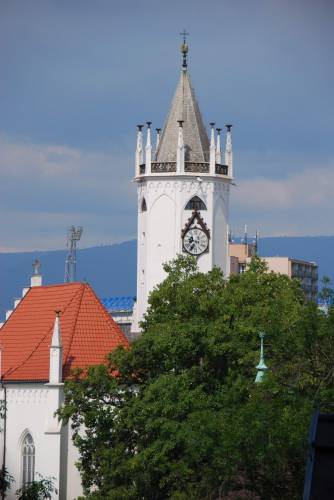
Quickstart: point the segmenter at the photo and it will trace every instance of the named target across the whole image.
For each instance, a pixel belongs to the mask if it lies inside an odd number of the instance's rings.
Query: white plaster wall
[[[83,494],[82,493],[81,478],[78,470],[75,464],[79,461],[79,454],[78,450],[74,445],[72,439],[73,432],[70,428],[70,422],[66,430],[67,437],[66,441],[67,447],[67,493],[66,500],[72,500]]]
[[[22,486],[22,441],[27,430],[32,435],[35,447],[35,473],[39,473],[44,477],[54,477],[53,482],[59,493],[53,494],[52,499],[58,499],[65,500],[76,497],[82,493],[81,484],[78,489],[77,472],[72,458],[73,450],[68,455],[70,459],[66,457],[67,449],[72,447],[72,443],[68,443],[67,435],[53,415],[63,398],[63,386],[50,386],[46,384],[27,384],[7,384],[7,424],[6,447],[6,466],[10,474],[16,480],[6,498],[11,500],[16,498],[15,491]],[[66,489],[74,493],[72,497],[67,494]],[[4,399],[4,393],[2,389],[0,398]],[[67,468],[60,466],[67,461]]]
[[[229,193],[231,179],[216,175],[200,174],[201,183],[196,174],[179,174],[159,175],[153,175],[137,178],[138,200],[138,214],[137,301],[133,324],[132,331],[138,331],[138,324],[147,308],[147,301],[150,291],[165,278],[165,274],[162,268],[162,264],[172,259],[182,252],[182,245],[181,232],[192,212],[185,209],[186,204],[193,196],[197,195],[203,200],[207,207],[207,211],[201,211],[201,215],[210,230],[210,237],[209,252],[201,255],[198,260],[199,269],[203,272],[208,272],[215,265],[220,267],[227,277],[229,273],[228,242]],[[148,210],[141,213],[141,203],[144,196]]]
[[[162,193],[157,196],[150,196],[148,211],[147,238],[146,257],[147,255],[145,274],[146,287],[148,291],[152,290],[155,285],[163,281],[165,274],[163,270],[162,264],[172,259],[175,255],[175,200],[168,194]]]

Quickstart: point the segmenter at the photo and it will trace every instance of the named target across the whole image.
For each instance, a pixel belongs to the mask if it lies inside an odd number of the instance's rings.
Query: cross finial
[[[181,45],[181,52],[183,56],[183,61],[182,68],[185,70],[187,67],[187,60],[188,46],[186,42],[187,42],[187,36],[190,34],[184,29],[180,34],[183,38],[183,42]]]
[[[36,260],[32,263],[33,271],[33,275],[40,275],[40,271],[41,265],[40,261],[38,259],[34,259]]]
[[[189,34],[184,28],[183,32],[180,33],[180,34],[183,38],[183,43],[186,43],[186,37],[190,35]]]

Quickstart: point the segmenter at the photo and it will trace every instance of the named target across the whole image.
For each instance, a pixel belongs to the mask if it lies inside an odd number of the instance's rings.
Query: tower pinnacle
[[[183,42],[181,45],[181,52],[183,56],[183,58],[182,69],[185,70],[187,69],[187,62],[188,46],[186,42],[186,37],[190,34],[185,31],[185,28],[182,33],[179,34],[183,37]]]
[[[265,336],[265,332],[261,332],[259,333],[260,341],[260,359],[259,363],[256,368],[257,368],[257,374],[255,379],[255,383],[261,383],[263,379],[264,375],[268,368],[267,367],[265,363],[264,355],[264,351],[263,340]]]

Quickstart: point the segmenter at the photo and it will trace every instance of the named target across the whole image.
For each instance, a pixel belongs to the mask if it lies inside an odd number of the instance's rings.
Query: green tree
[[[6,467],[2,467],[0,471],[0,492],[1,498],[5,498],[7,490],[8,490],[14,481],[14,479],[9,473]]]
[[[31,482],[26,484],[16,491],[16,493],[18,500],[44,500],[51,499],[53,492],[58,493],[53,484],[54,478],[48,477],[44,479],[41,475],[40,478]]]
[[[217,267],[205,275],[199,272],[194,258],[180,257],[165,266],[167,277],[151,294],[141,337],[133,343],[130,350],[118,349],[110,355],[108,367],[100,366],[89,369],[87,374],[77,371],[65,387],[65,404],[59,414],[65,423],[71,418],[75,441],[81,456],[79,464],[86,496],[90,498],[127,499],[209,499],[226,498],[295,499],[300,498],[304,473],[306,440],[313,406],[324,397],[333,397],[332,380],[327,371],[334,361],[333,317],[327,318],[320,314],[315,305],[305,301],[299,284],[284,276],[268,272],[264,263],[255,256],[246,272],[226,280]],[[266,331],[265,347],[268,372],[262,384],[254,384],[259,354],[259,333]],[[327,360],[320,346],[325,339]]]
[[[322,288],[320,292],[319,293],[319,298],[323,301],[325,306],[328,307],[332,305],[333,305],[334,291],[331,285],[331,281],[329,277],[327,276],[323,276],[321,283],[322,283]]]

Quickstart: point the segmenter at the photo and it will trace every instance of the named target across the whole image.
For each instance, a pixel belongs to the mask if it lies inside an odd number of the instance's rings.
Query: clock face
[[[209,241],[207,236],[203,230],[199,228],[191,228],[185,233],[183,240],[183,244],[184,250],[188,253],[192,255],[199,255],[205,252],[208,248]]]

